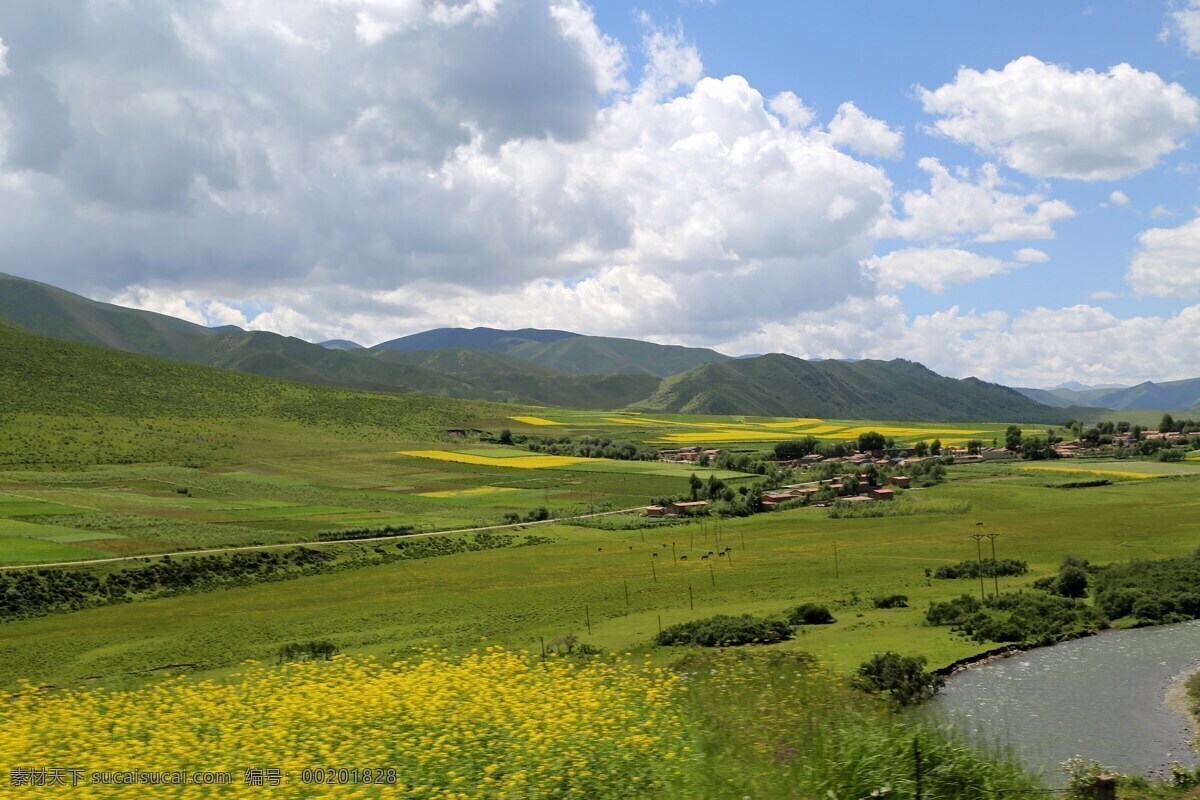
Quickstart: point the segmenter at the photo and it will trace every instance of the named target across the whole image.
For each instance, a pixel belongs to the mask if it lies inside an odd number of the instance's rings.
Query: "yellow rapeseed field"
[[[435,498],[447,498],[463,496],[468,496],[485,495],[503,492],[518,491],[515,487],[488,486],[471,488],[456,490],[445,490],[419,493],[417,496]]]
[[[251,664],[234,682],[196,681],[182,677],[133,691],[90,690],[44,693],[30,687],[0,705],[0,764],[17,779],[58,785],[12,786],[13,796],[115,797],[338,798],[621,798],[650,797],[676,786],[696,760],[677,706],[681,687],[674,673],[618,659],[580,663],[554,657],[542,663],[524,653],[491,647],[458,659],[432,649],[393,663],[348,657],[276,667]],[[108,772],[180,775],[186,780],[225,781],[222,785],[114,785]]]
[[[603,459],[546,455],[537,455],[497,458],[443,450],[420,450],[418,451],[400,451],[401,455],[479,465],[497,467],[527,469],[535,469],[568,466],[574,464],[603,461]]]
[[[1146,479],[1162,477],[1163,475],[1129,471],[1089,468],[1026,465],[1019,468],[1025,470],[1093,474],[1098,475],[1107,475],[1137,479]]]
[[[537,426],[556,426],[563,425],[564,423],[533,416],[510,416],[509,419],[526,424]]]

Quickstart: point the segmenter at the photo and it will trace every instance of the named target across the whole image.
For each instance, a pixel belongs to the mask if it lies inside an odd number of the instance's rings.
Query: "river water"
[[[1061,785],[1065,777],[1057,770],[1062,761],[1078,755],[1119,771],[1161,776],[1173,761],[1194,767],[1198,760],[1188,744],[1193,735],[1189,718],[1171,709],[1164,700],[1175,678],[1200,667],[1200,620],[1174,625],[1109,632],[1019,654],[968,669],[948,679],[945,689],[923,709],[940,721],[948,720],[986,745],[1004,747],[1029,768],[1043,771],[1050,782]]]

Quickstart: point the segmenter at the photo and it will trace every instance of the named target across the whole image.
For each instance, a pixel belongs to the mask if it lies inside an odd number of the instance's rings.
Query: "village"
[[[939,441],[856,450],[850,442],[834,448],[830,454],[811,452],[797,458],[773,460],[776,469],[807,470],[819,465],[851,470],[846,473],[816,480],[787,484],[761,492],[760,497],[762,510],[770,510],[785,504],[828,506],[834,503],[865,503],[894,500],[898,491],[913,488],[913,476],[904,473],[910,471],[926,473],[930,465],[966,464],[1015,460],[1020,458],[1049,459],[1125,456],[1155,452],[1161,456],[1177,445],[1198,446],[1196,433],[1174,430],[1156,431],[1123,425],[1097,434],[1097,429],[1090,429],[1071,441],[1057,441],[1050,430],[1045,438],[1022,439],[1020,430],[1013,426],[1010,446],[986,446],[981,440],[972,440],[961,446],[942,446]],[[703,467],[716,464],[728,453],[724,450],[696,445],[658,451],[660,460],[669,463],[692,464]],[[709,501],[694,499],[646,506],[644,513],[652,517],[681,516],[708,513]]]

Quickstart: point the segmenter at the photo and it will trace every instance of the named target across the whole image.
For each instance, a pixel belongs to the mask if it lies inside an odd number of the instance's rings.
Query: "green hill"
[[[97,302],[39,283],[0,274],[0,315],[35,333],[147,355],[304,383],[380,392],[417,392],[435,396],[580,409],[638,408],[691,413],[819,416],[823,417],[945,421],[1055,421],[1088,414],[1089,409],[1054,409],[1033,401],[1014,390],[972,379],[950,380],[910,361],[807,361],[776,354],[735,360],[711,350],[545,330],[437,329],[366,349],[340,350],[268,332],[229,327],[212,329],[162,315]],[[427,347],[457,341],[456,347]]]
[[[644,375],[664,377],[678,373],[704,363],[726,360],[730,357],[708,349],[656,344],[633,339],[587,336],[562,331],[531,329],[508,331],[485,328],[466,329],[450,328],[416,334],[376,345],[374,351],[417,351],[453,348],[464,348],[501,353],[568,373],[587,375]]]
[[[971,378],[959,380],[941,376],[912,361],[807,361],[780,354],[771,355],[706,364],[667,379],[654,394],[636,407],[660,412],[722,414],[748,414],[768,416],[804,416],[917,421],[961,421],[998,420],[1057,423],[1075,414],[1087,414],[1086,409],[1054,409],[1031,400],[1012,389]]]
[[[421,440],[441,438],[447,429],[461,427],[476,418],[512,414],[512,408],[419,395],[371,393],[259,377],[31,334],[5,322],[0,324],[0,464],[37,466],[52,464],[154,461],[200,465],[220,460],[238,442],[265,438],[280,446],[289,441],[335,436]]]

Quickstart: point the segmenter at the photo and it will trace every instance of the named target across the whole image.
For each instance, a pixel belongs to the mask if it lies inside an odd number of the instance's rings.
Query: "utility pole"
[[[990,533],[985,534],[991,542],[992,554],[993,572],[995,591],[995,595],[999,596],[998,581],[998,563],[996,558],[995,539],[1001,534],[997,533]]]
[[[981,601],[985,599],[984,577],[983,572],[981,550],[981,541],[985,534],[975,534],[969,536],[977,542],[977,560],[978,566],[981,596]]]
[[[694,596],[692,586],[693,585],[689,584],[689,597],[690,607],[694,612]]]
[[[711,558],[709,562],[710,568],[710,575],[712,583],[714,587],[716,586],[715,579],[715,568],[713,567],[713,563]]]
[[[589,637],[592,632],[590,620],[590,613],[589,608],[587,604],[585,604],[585,616]]]
[[[623,579],[625,600],[627,607],[630,603],[629,596],[627,579]]]
[[[676,550],[676,546],[675,542],[672,542],[672,547],[673,563],[677,565]]]
[[[652,575],[654,583],[657,583],[657,579],[655,563],[653,557],[651,561],[652,571]]]
[[[838,557],[837,544],[835,539],[833,545],[833,550],[835,570],[835,580],[839,580],[839,568]]]

